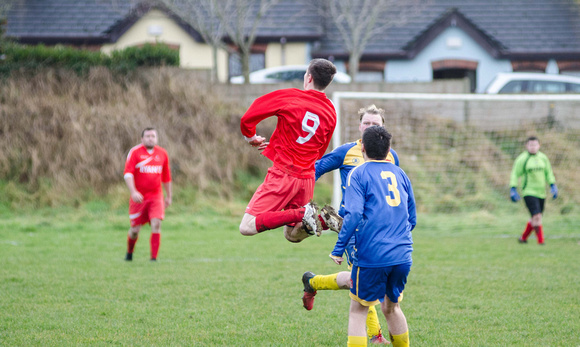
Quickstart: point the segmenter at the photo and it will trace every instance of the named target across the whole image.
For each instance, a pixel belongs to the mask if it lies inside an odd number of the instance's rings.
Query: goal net
[[[360,138],[357,110],[372,104],[385,110],[385,126],[393,136],[392,147],[399,154],[400,164],[411,179],[419,212],[438,213],[452,213],[482,210],[495,211],[508,211],[515,208],[509,202],[509,179],[514,160],[524,149],[525,138],[537,135],[541,144],[541,151],[547,155],[552,164],[560,194],[556,201],[547,203],[546,207],[563,214],[577,213],[580,196],[580,175],[577,171],[580,163],[580,95],[494,95],[336,92],[332,96],[337,109],[338,121],[333,140],[333,147]],[[341,200],[340,177],[336,171],[333,177],[333,203],[336,207]]]

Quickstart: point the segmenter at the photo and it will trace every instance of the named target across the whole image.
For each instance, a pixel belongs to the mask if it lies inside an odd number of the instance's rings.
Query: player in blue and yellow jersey
[[[361,139],[347,143],[337,148],[330,153],[326,154],[319,160],[315,163],[316,173],[316,180],[324,174],[339,168],[341,177],[342,199],[338,213],[342,218],[344,215],[344,192],[346,184],[346,179],[350,171],[355,167],[362,164],[364,160],[361,150]],[[329,290],[350,289],[350,271],[343,271],[329,275],[316,275],[311,272],[306,272],[302,278],[304,286],[303,305],[307,310],[312,310],[315,295],[317,294],[317,290]],[[371,105],[365,108],[361,108],[358,112],[359,118],[359,130],[362,135],[366,128],[374,125],[383,126],[384,122],[384,110],[376,107],[375,105]],[[367,333],[372,343],[383,344],[388,342],[382,335],[380,323],[374,306],[369,308],[369,313],[367,319]],[[352,238],[345,253],[349,267],[349,270],[352,265],[352,257],[354,253],[354,238]],[[387,156],[387,161],[399,166],[399,159],[397,154],[392,148]]]
[[[558,191],[550,162],[546,155],[539,151],[540,145],[538,138],[531,136],[526,141],[526,150],[517,157],[513,167],[510,179],[510,196],[513,202],[517,202],[520,198],[517,189],[519,179],[522,178],[522,194],[531,216],[522,235],[518,239],[520,243],[527,243],[527,239],[533,229],[536,233],[538,244],[543,245],[544,241],[542,222],[542,216],[546,194],[546,184],[550,185],[553,199],[557,199]]]
[[[377,304],[381,301],[381,307],[387,321],[390,338],[394,346],[409,346],[409,337],[406,319],[398,303],[398,298],[403,291],[411,268],[413,245],[411,232],[416,224],[416,213],[415,202],[411,183],[404,171],[392,163],[385,161],[390,147],[391,136],[383,127],[373,126],[366,129],[363,135],[361,150],[365,156],[365,163],[351,170],[347,180],[345,195],[345,214],[342,227],[335,246],[330,255],[334,262],[340,265],[343,260],[342,256],[351,237],[355,235],[355,255],[351,276],[352,286],[350,291],[351,301],[349,315],[348,346],[366,346],[365,321],[369,307]]]

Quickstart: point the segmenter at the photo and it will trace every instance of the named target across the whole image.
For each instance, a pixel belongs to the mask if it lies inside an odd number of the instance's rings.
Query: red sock
[[[540,225],[534,228],[534,229],[536,233],[537,237],[538,244],[543,244],[544,242],[543,230],[542,225]]]
[[[160,245],[160,233],[151,233],[150,242],[151,255],[151,259],[157,259],[158,252]]]
[[[320,220],[322,227],[323,230],[328,230],[329,228],[325,222],[321,215],[318,215],[318,219]]]
[[[289,224],[301,222],[304,216],[305,208],[299,208],[297,209],[291,209],[282,211],[278,211],[270,212],[263,213],[257,216],[255,222],[258,233],[268,230],[274,229]]]
[[[133,240],[128,235],[127,240],[127,253],[132,254],[134,250],[135,245],[138,239],[138,237]]]
[[[531,222],[528,222],[524,231],[521,237],[522,240],[525,241],[526,241],[528,237],[533,229]]]

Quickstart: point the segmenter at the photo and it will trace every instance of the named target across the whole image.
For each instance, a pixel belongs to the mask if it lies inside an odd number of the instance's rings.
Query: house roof
[[[15,2],[8,13],[8,22],[6,28],[6,35],[17,39],[23,43],[57,43],[94,44],[114,42],[133,24],[151,8],[155,7],[164,11],[180,24],[186,31],[198,41],[202,41],[200,35],[178,14],[173,13],[160,4],[150,5],[151,1],[143,1],[132,7],[135,2],[118,0],[23,0]],[[302,9],[307,0],[280,0],[267,14],[258,28],[258,35],[257,42],[279,41],[283,37],[290,41],[304,40],[309,41],[319,39],[324,33],[320,18],[315,12]]]
[[[533,56],[540,58],[544,55],[555,56],[580,56],[580,14],[579,5],[572,0],[490,0],[486,1],[474,0],[424,0],[424,4],[419,11],[409,16],[406,24],[386,29],[372,38],[366,48],[364,58],[412,58],[417,52],[417,48],[423,46],[435,37],[434,32],[439,33],[446,28],[455,25],[463,29],[473,38],[481,44],[494,56],[500,58],[515,58],[522,56],[529,58]],[[319,49],[315,51],[316,56],[328,56],[343,57],[348,55],[338,35],[327,35],[321,40]],[[333,24],[327,22],[327,26],[332,31]],[[395,20],[387,16],[384,20]],[[389,16],[396,16],[392,12]]]
[[[424,2],[419,11],[408,17],[406,24],[388,28],[374,36],[366,47],[362,60],[402,58],[411,59],[445,29],[453,25],[461,28],[493,56],[497,58],[527,58],[565,57],[578,59],[580,55],[580,7],[574,0],[417,0]],[[118,0],[21,0],[15,2],[8,14],[7,36],[16,38],[22,43],[53,43],[98,44],[114,42],[147,11],[145,6],[139,12],[131,8],[132,1]],[[331,19],[326,17],[315,9],[316,0],[280,0],[267,14],[258,28],[256,43],[279,41],[283,36],[288,41],[316,41],[312,53],[316,57],[334,56],[340,58],[349,56]],[[197,41],[202,41],[198,33],[180,16],[162,8],[174,19]],[[399,14],[391,13],[384,20],[391,20]]]

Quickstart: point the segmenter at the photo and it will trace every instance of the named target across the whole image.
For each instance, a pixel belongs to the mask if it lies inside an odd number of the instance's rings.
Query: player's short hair
[[[318,90],[324,90],[332,82],[333,78],[337,71],[336,66],[331,62],[325,59],[319,58],[317,59],[313,59],[309,64],[307,72],[313,77],[313,81],[314,87]]]
[[[366,154],[369,159],[380,160],[384,160],[389,152],[392,135],[383,127],[375,125],[367,128],[364,132],[362,136],[362,142],[364,145]]]
[[[530,138],[529,136],[525,142],[526,144],[530,142],[531,141],[538,141],[539,143],[539,139],[535,136],[530,136]]]
[[[145,137],[144,136],[144,134],[146,131],[150,131],[152,130],[156,131],[156,129],[152,127],[148,127],[146,128],[142,131],[141,138]]]
[[[383,124],[385,123],[385,117],[384,119],[385,110],[380,108],[378,108],[373,104],[369,106],[368,107],[359,109],[358,113],[359,117],[359,121],[362,122],[362,119],[364,115],[368,113],[371,114],[375,114],[380,115],[382,120]]]

